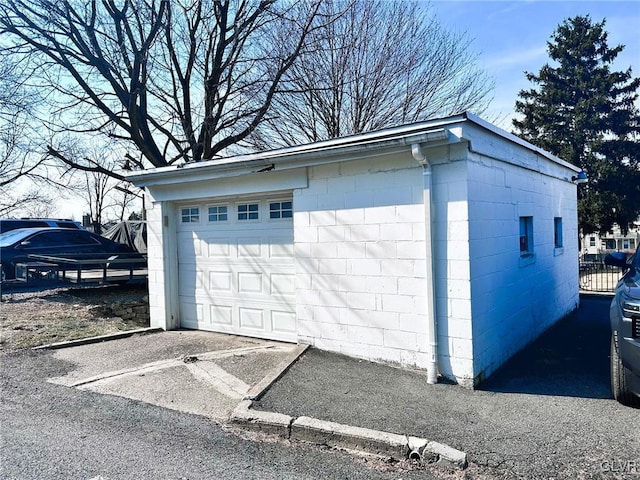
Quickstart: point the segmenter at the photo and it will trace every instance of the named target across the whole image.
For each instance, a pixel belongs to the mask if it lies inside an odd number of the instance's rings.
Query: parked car
[[[69,228],[40,228],[16,229],[0,234],[0,266],[3,280],[14,279],[16,275],[16,264],[32,261],[28,255],[45,255],[71,258],[94,259],[101,260],[117,254],[121,258],[130,258],[137,259],[145,258],[128,246],[105,238],[91,232],[84,230]],[[121,268],[130,268],[127,264]],[[98,263],[93,269],[100,267]],[[90,264],[84,268],[91,268]]]
[[[613,394],[616,400],[626,405],[633,406],[640,406],[640,248],[629,260],[624,252],[611,253],[605,257],[605,264],[622,267],[624,273],[615,290],[615,295],[610,308],[610,317],[612,334],[610,359],[611,365],[611,385]]]
[[[12,218],[8,219],[0,219],[0,234],[11,230],[23,228],[35,228],[39,227],[48,228],[66,228],[83,229],[82,225],[78,222],[68,219],[33,218]]]

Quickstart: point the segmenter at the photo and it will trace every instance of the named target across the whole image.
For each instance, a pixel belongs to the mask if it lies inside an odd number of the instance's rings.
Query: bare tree
[[[83,144],[79,139],[68,138],[63,145],[64,151],[73,158],[81,167],[80,169],[57,164],[57,173],[50,175],[61,178],[58,182],[66,185],[72,196],[81,201],[85,212],[89,214],[94,231],[100,234],[103,226],[107,221],[122,220],[132,206],[137,194],[129,189],[129,183],[122,179],[122,170],[119,166],[121,158],[125,156],[124,150],[119,149],[120,145],[116,140],[104,143]],[[114,172],[111,175],[105,172]]]
[[[29,74],[22,70],[21,66],[11,59],[0,62],[0,216],[9,216],[17,212],[36,209],[40,211],[49,201],[42,191],[25,181],[29,177],[38,182],[37,170],[44,157],[36,151],[36,147],[33,142],[34,136],[34,128],[30,119],[35,107],[36,99],[25,85]]]
[[[410,1],[360,0],[325,0],[320,13],[337,19],[325,28],[311,32],[309,42],[313,47],[306,50],[286,74],[280,90],[287,93],[275,97],[268,121],[263,123],[251,138],[252,145],[261,148],[277,145],[288,145],[337,137],[469,110],[480,113],[488,106],[493,85],[488,76],[477,67],[473,53],[470,49],[471,40],[465,34],[454,34],[444,29],[427,4]]]
[[[103,135],[125,142],[134,153],[125,160],[134,168],[157,167],[212,158],[246,138],[264,120],[283,77],[306,47],[308,36],[325,25],[317,16],[321,0],[294,0],[283,2],[272,0],[174,0],[92,0],[0,0],[0,33],[3,37],[1,55],[26,61],[34,73],[32,84],[45,90],[49,109],[39,118],[52,133]],[[48,149],[51,156],[75,168],[118,177],[117,173],[98,164],[85,163],[57,144],[55,135]],[[289,41],[273,43],[274,35]]]
[[[121,222],[125,220],[128,212],[130,217],[132,214],[137,216],[137,212],[132,212],[131,210],[135,203],[140,199],[144,204],[144,198],[142,189],[138,194],[129,188],[121,185],[116,185],[114,190],[120,194],[114,196],[113,205],[113,209],[116,215],[117,220]],[[145,214],[144,209],[142,209],[142,217]]]
[[[102,215],[105,208],[105,204],[108,194],[112,188],[109,184],[110,177],[104,173],[96,172],[84,172],[85,188],[85,193],[87,196],[87,204],[95,233],[100,234],[102,229]]]

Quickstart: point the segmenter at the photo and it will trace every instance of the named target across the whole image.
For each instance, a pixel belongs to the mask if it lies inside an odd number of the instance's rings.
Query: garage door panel
[[[178,280],[182,290],[183,289],[189,291],[202,290],[202,272],[185,268],[181,268],[179,272]]]
[[[271,273],[269,283],[270,287],[269,292],[271,295],[286,296],[295,296],[295,273]]]
[[[258,308],[240,307],[238,311],[239,317],[239,325],[241,329],[250,329],[262,331],[265,329],[264,316],[265,312],[263,308]]]
[[[226,271],[209,271],[209,290],[218,292],[232,294],[233,277],[232,272]]]
[[[261,221],[236,221],[237,217],[230,208],[227,222],[207,222],[207,216],[200,214],[200,223],[183,224],[178,227],[179,249],[179,292],[182,326],[285,341],[297,341],[297,334],[295,310],[295,274],[292,219],[269,221],[268,201],[261,203]],[[206,211],[201,205],[200,212]]]
[[[183,326],[189,325],[196,326],[204,322],[205,321],[204,314],[204,305],[199,303],[181,302],[181,312],[183,319]]]
[[[237,254],[239,259],[246,258],[256,258],[261,257],[262,253],[262,247],[260,238],[239,238],[237,241]]]
[[[269,257],[275,259],[281,258],[286,259],[292,259],[294,255],[293,245],[290,239],[288,239],[281,237],[277,237],[275,238],[271,237],[267,240],[269,241],[268,246]]]
[[[275,310],[271,312],[272,328],[273,331],[285,334],[296,334],[296,316],[294,312],[277,311]]]
[[[193,235],[191,232],[182,232],[178,234],[178,240],[180,247],[180,255],[183,263],[190,263],[195,264],[196,259],[202,256],[201,240]]]
[[[264,294],[265,292],[264,279],[263,281],[264,275],[260,273],[248,272],[239,272],[238,275],[238,293],[251,293]]]
[[[210,321],[211,325],[216,326],[214,325],[229,327],[233,325],[233,305],[210,305]]]
[[[207,248],[207,253],[209,258],[228,258],[231,254],[231,250],[229,242],[231,238],[225,237],[220,238],[209,238],[206,240]]]

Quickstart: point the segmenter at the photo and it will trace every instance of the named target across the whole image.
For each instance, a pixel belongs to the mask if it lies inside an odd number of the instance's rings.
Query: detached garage
[[[521,348],[579,305],[576,186],[573,182],[577,168],[472,115],[461,115],[293,148],[138,172],[128,177],[134,184],[147,188],[147,206],[150,304],[152,325],[167,329],[192,328],[301,343],[361,358],[426,369],[428,382],[436,382],[438,374],[470,387],[478,384]]]

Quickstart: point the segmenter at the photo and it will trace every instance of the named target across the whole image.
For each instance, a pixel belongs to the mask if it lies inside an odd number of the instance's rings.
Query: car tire
[[[613,331],[611,338],[611,354],[610,358],[611,374],[611,388],[614,398],[622,404],[629,406],[640,406],[640,398],[633,394],[629,388],[628,381],[631,373],[623,364],[618,352],[618,344],[617,332]]]

